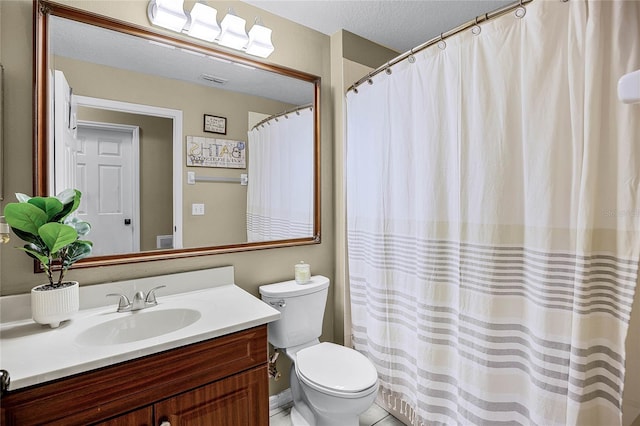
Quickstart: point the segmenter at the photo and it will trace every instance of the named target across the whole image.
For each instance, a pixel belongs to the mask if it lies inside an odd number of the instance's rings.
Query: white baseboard
[[[281,409],[289,406],[293,401],[291,390],[290,388],[283,391],[276,395],[270,396],[269,401],[269,405],[270,415],[271,415]]]

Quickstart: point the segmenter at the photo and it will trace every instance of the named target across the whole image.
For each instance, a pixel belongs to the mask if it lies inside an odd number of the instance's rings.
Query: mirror
[[[92,224],[93,255],[76,265],[84,267],[318,243],[320,239],[319,181],[319,77],[228,53],[180,37],[172,38],[158,32],[44,0],[39,0],[35,13],[35,143],[34,186],[36,195],[51,195],[71,186],[84,192],[80,214]],[[278,145],[292,139],[298,144]]]

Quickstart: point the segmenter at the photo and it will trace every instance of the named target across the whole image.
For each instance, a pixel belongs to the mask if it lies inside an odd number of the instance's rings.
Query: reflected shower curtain
[[[625,363],[625,341],[638,272],[640,245],[640,112],[637,105],[623,105],[616,97],[617,78],[640,67],[640,2],[533,1],[522,20],[511,13],[483,24],[478,36],[469,31],[446,40],[444,51],[435,46],[415,54],[415,62],[403,61],[347,95],[347,215],[353,346],[371,358],[378,370],[384,402],[402,410],[416,424],[463,424],[612,425],[620,423]]]
[[[272,119],[248,132],[248,178],[247,201],[247,240],[251,242],[309,237],[313,234],[313,113],[311,107]]]

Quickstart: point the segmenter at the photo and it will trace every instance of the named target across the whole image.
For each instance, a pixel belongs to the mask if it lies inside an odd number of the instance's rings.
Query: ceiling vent
[[[201,74],[201,76],[200,76],[203,80],[222,85],[223,84],[227,83],[228,80],[213,75],[207,74]]]

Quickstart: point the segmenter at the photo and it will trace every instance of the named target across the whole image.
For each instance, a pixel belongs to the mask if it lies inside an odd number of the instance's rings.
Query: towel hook
[[[440,40],[437,45],[441,50],[442,50],[446,49],[447,44],[446,43],[444,40],[443,33],[441,33],[440,36]]]

